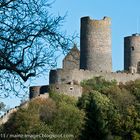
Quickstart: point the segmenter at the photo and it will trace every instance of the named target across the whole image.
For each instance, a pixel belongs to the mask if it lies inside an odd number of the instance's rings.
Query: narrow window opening
[[[73,90],[73,87],[70,87],[70,90]]]
[[[131,50],[134,51],[134,47],[132,45]]]

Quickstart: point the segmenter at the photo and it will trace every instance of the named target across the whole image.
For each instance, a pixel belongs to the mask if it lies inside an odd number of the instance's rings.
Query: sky
[[[80,18],[85,16],[89,16],[93,19],[101,19],[105,16],[110,17],[112,21],[112,53],[113,67],[113,71],[120,70],[124,69],[123,68],[123,42],[124,37],[129,36],[137,32],[140,32],[140,0],[66,0],[56,0],[56,1],[53,6],[54,12],[56,14],[64,15],[67,11],[67,16],[63,27],[68,32],[66,33],[71,34],[75,32],[79,34],[80,30]],[[79,38],[78,37],[76,41],[79,45]],[[138,26],[139,24],[139,30],[138,28],[137,30]]]
[[[77,33],[80,37],[80,18],[85,16],[89,16],[93,19],[101,19],[105,16],[110,17],[112,21],[112,27],[111,25],[112,31],[112,53],[113,67],[113,71],[122,70],[123,70],[123,51],[124,37],[129,36],[135,33],[140,33],[140,0],[56,0],[53,4],[51,9],[49,11],[55,15],[59,15],[63,16],[67,13],[62,29],[62,30],[66,31],[68,35],[72,35],[73,33]],[[14,98],[2,100],[11,107],[12,107],[19,104],[19,99],[15,97],[12,97]],[[46,75],[45,79],[41,77],[34,82],[34,84],[40,85],[42,84],[43,85],[48,83],[48,75]],[[58,61],[58,67],[61,67],[62,61],[62,56]],[[78,38],[74,40],[78,45],[80,44],[79,40],[81,40]]]

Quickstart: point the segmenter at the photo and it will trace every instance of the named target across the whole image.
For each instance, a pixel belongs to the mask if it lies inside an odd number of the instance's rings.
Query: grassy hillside
[[[19,109],[16,113],[12,115],[10,119],[1,129],[1,134],[5,133],[8,134],[20,134],[24,135],[27,134],[36,136],[35,139],[43,139],[42,137],[37,137],[37,135],[41,136],[45,135],[48,137],[44,139],[71,140],[140,140],[140,80],[138,80],[124,84],[120,83],[118,86],[115,81],[109,82],[105,80],[101,77],[96,77],[96,78],[81,82],[82,87],[83,85],[83,93],[82,97],[77,100],[75,98],[60,94],[50,93],[50,98],[46,99],[37,98],[32,100],[29,104],[27,108]],[[28,139],[23,137],[22,137],[22,139]]]

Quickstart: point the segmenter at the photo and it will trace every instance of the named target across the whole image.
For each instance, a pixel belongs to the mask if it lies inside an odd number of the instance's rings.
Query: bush
[[[82,138],[85,140],[89,140],[93,138],[94,140],[99,139],[125,140],[132,139],[132,140],[139,139],[140,129],[140,98],[140,80],[137,80],[133,82],[132,81],[126,84],[127,85],[122,84],[118,85],[114,82],[109,82],[100,77],[85,81],[82,84],[84,91],[83,95],[79,100],[78,104],[79,108],[85,110],[86,114],[86,120],[85,118],[86,124],[84,130],[82,134]]]
[[[11,134],[39,134],[56,135],[58,140],[68,139],[69,138],[62,137],[62,135],[70,135],[69,139],[70,139],[73,140],[78,138],[80,134],[84,124],[84,119],[85,115],[84,111],[78,109],[76,105],[76,100],[68,96],[59,94],[52,94],[51,96],[52,98],[45,99],[37,98],[34,99],[30,102],[29,103],[27,108],[20,108],[16,113],[12,114],[11,118],[9,120],[4,126],[2,133]],[[40,139],[42,138],[37,138]],[[49,138],[52,139],[54,138]]]
[[[98,140],[103,140],[108,139],[109,135],[110,135],[109,126],[109,122],[112,112],[112,105],[109,99],[106,95],[104,95],[97,91],[94,91],[82,96],[79,100],[79,101],[78,105],[80,109],[84,109],[86,113],[86,121],[85,128],[82,134],[81,139],[86,140],[93,140],[91,139]]]
[[[109,140],[139,140],[140,138],[140,80],[132,81],[124,85],[124,84],[117,85],[115,81],[109,82],[100,77],[85,81],[81,83],[84,89],[83,95],[77,100],[73,97],[71,97],[61,94],[50,93],[50,98],[46,99],[42,99],[38,98],[32,100],[29,104],[27,108],[22,108],[12,115],[9,121],[5,125],[0,128],[2,132],[0,133],[27,134],[57,134],[61,136],[56,138],[58,140],[68,139],[73,140]],[[71,136],[68,138],[62,137],[62,134]]]

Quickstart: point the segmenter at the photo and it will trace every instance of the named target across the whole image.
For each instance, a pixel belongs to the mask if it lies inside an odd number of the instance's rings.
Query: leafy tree
[[[139,139],[140,129],[140,109],[139,96],[140,84],[139,80],[133,81],[135,82],[130,82],[125,84],[117,85],[100,78],[95,78],[84,82],[83,87],[86,88],[86,89],[79,101],[78,106],[86,111],[86,123],[85,128],[82,134],[82,138],[85,139],[90,139],[94,138],[95,140],[97,139],[128,140],[137,140]],[[100,81],[99,83],[97,82]],[[108,104],[103,104],[106,103]]]
[[[30,77],[34,77],[52,67],[56,65],[56,59],[57,57],[55,52],[59,52],[60,55],[60,50],[67,51],[71,40],[69,36],[68,38],[65,33],[61,32],[61,28],[64,18],[65,17],[59,16],[54,16],[50,11],[51,6],[52,2],[48,0],[1,0],[0,3],[0,89],[8,92],[5,96],[8,96],[11,90],[16,92],[17,96],[19,93],[17,87],[20,86],[19,89],[26,87],[22,83],[27,81]]]
[[[52,103],[51,107],[52,106],[53,108],[54,104],[53,101],[48,99],[49,100],[34,99],[36,100],[31,101],[28,105],[28,107],[21,108],[16,112],[12,114],[9,120],[4,126],[3,132],[7,133],[8,134],[38,134],[44,131],[43,126],[43,122],[41,120],[42,118],[40,110],[42,107]],[[48,127],[45,127],[45,133],[47,129],[48,134],[50,130]]]
[[[57,112],[56,116],[53,121],[49,123],[53,126],[52,127],[56,134],[71,135],[73,135],[73,139],[77,139],[79,137],[84,124],[84,113],[83,111],[78,109],[77,107],[73,106],[74,105],[67,104],[64,102],[63,102],[59,104],[58,112]],[[60,140],[62,139],[61,137]]]
[[[107,88],[113,87],[117,84],[115,80],[113,80],[110,82],[111,81],[106,81],[103,77],[99,76],[100,77],[95,77],[91,79],[87,80],[83,80],[85,81],[81,82],[81,86],[82,86],[84,90],[84,94],[86,92],[90,92],[92,90],[96,90],[100,92],[104,92]]]
[[[88,94],[83,95],[79,101],[78,105],[80,108],[85,110],[86,114],[86,123],[85,128],[82,134],[81,139],[86,140],[93,140],[91,139],[98,140],[103,140],[108,139],[110,133],[109,126],[109,119],[110,119],[112,114],[111,114],[112,109],[111,108],[112,106],[110,101],[106,96],[101,94],[101,93],[97,91],[94,91]]]
[[[44,99],[39,98],[32,100],[29,104],[27,108],[23,108],[19,110],[16,114],[13,114],[8,122],[4,126],[1,133],[5,132],[10,133],[22,132],[30,134],[57,134],[61,135],[70,134],[75,137],[71,137],[68,139],[99,140],[139,140],[140,136],[140,113],[139,88],[139,81],[136,81],[125,84],[118,85],[113,82],[109,82],[99,78],[95,78],[84,82],[83,87],[85,88],[82,97],[77,100],[75,98],[67,96],[62,94],[58,94],[50,93],[50,98]],[[57,137],[57,139],[65,139],[67,138],[61,137]],[[37,123],[33,123],[34,120]],[[132,86],[129,88],[130,84]]]
[[[131,94],[133,94],[139,101],[140,99],[140,80],[137,80],[128,82],[124,85],[123,86],[123,87],[131,92]]]
[[[49,95],[56,103],[56,104],[60,105],[58,104],[64,102],[64,103],[69,104],[75,106],[77,105],[77,99],[76,101],[75,97],[71,97],[67,95],[61,94],[59,94],[51,92]]]
[[[57,140],[69,139],[73,140],[78,138],[81,132],[82,127],[83,128],[85,113],[77,108],[76,104],[72,103],[75,102],[72,98],[65,95],[60,95],[60,97],[67,99],[63,101],[54,100],[59,98],[59,95],[55,94],[53,94],[53,98],[43,99],[40,98],[32,100],[27,106],[27,107],[19,109],[17,112],[12,115],[9,121],[5,124],[4,123],[3,131],[0,133],[13,134],[39,134],[54,135],[58,135]],[[66,104],[66,100],[69,101],[68,104],[67,102]],[[65,135],[66,136],[68,137],[66,139]],[[49,138],[52,139],[54,138]]]
[[[51,123],[50,124],[54,129],[55,133],[67,135],[67,134],[71,134],[75,137],[71,139],[75,139],[79,138],[82,128],[83,130],[84,120],[85,114],[83,110],[79,110],[77,106],[77,101],[74,97],[70,97],[66,95],[62,94],[50,93],[50,97],[54,100],[57,106],[57,110],[56,114],[53,120],[49,122]],[[62,139],[61,137],[60,140]]]

